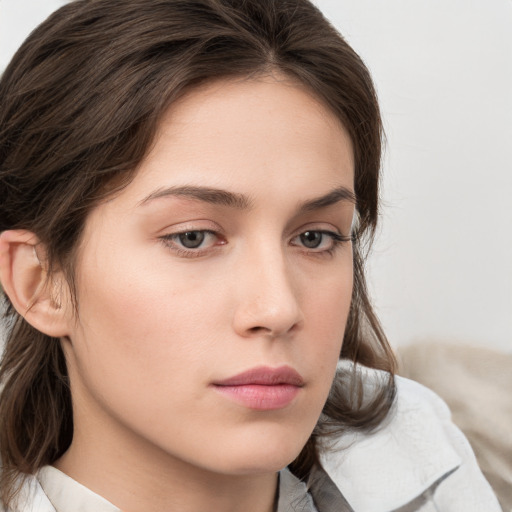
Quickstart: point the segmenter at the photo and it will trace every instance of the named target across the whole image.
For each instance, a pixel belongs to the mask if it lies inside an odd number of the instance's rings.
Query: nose
[[[233,319],[234,329],[238,334],[244,337],[252,337],[265,336],[273,338],[286,336],[300,328],[303,322],[303,317],[300,305],[300,292],[298,285],[293,278],[293,273],[282,251],[261,248],[256,252],[252,252],[250,256],[241,261],[235,280],[237,303]]]

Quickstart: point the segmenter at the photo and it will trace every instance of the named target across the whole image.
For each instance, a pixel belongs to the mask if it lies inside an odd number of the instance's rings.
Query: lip
[[[276,368],[261,366],[249,370],[223,380],[214,382],[212,385],[215,390],[227,398],[250,409],[259,410],[274,410],[281,409],[290,404],[299,393],[304,384],[302,376],[295,370],[287,365]]]

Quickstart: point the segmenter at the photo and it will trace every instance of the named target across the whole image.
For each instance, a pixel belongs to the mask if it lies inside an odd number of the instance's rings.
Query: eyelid
[[[181,222],[175,224],[167,225],[158,231],[158,233],[169,234],[177,234],[186,232],[191,231],[200,231],[223,232],[222,228],[215,222],[208,219],[197,218],[197,219],[192,218],[192,219]]]
[[[330,222],[308,222],[295,229],[294,230],[291,238],[295,238],[295,237],[308,231],[321,232],[327,234],[333,234],[339,236],[345,236],[341,229],[334,224]]]

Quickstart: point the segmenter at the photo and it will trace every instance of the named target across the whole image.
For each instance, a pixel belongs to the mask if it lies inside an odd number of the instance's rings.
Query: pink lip
[[[226,379],[212,383],[215,390],[232,400],[246,407],[257,410],[274,410],[283,408],[290,404],[304,385],[304,381],[300,374],[288,365],[276,368],[264,367],[258,367]]]

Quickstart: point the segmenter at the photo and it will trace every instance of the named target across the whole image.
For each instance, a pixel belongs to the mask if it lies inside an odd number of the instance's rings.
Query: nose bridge
[[[300,295],[293,270],[288,260],[282,243],[259,243],[248,245],[245,250],[238,276],[238,303],[235,316],[235,328],[245,335],[253,333],[264,333],[274,336],[283,335],[301,323]]]

